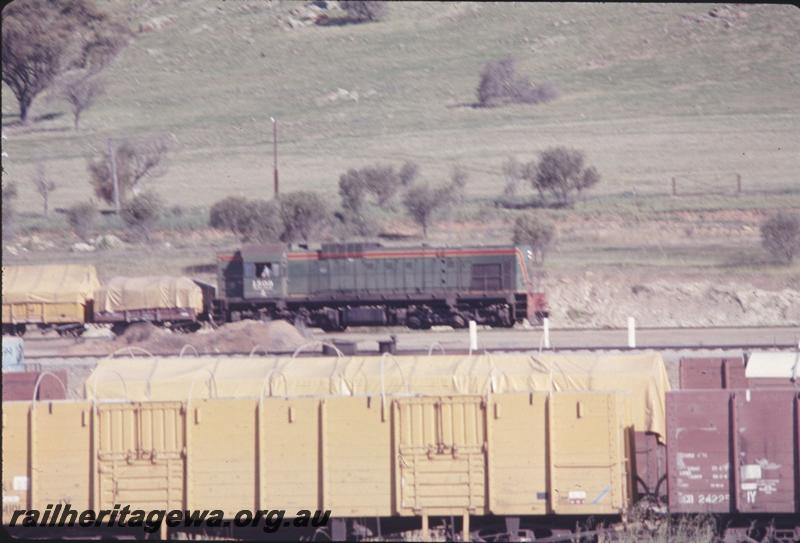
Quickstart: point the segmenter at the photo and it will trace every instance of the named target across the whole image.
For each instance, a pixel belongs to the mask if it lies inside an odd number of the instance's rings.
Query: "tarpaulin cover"
[[[2,266],[2,304],[31,303],[76,303],[85,304],[87,300],[92,300],[95,289],[100,286],[94,265],[61,264],[57,265]]]
[[[193,309],[199,313],[203,308],[203,298],[201,288],[190,279],[186,277],[152,276],[144,277],[114,277],[104,285],[95,290],[94,304],[95,312],[122,312],[128,310],[167,308],[180,308]]]
[[[283,397],[365,396],[454,395],[544,391],[622,391],[630,394],[635,428],[665,436],[665,394],[671,388],[661,354],[647,352],[635,354],[568,354],[512,353],[472,355],[317,357],[306,358],[276,357],[146,357],[105,359],[100,362],[86,383],[86,398],[100,400],[181,400],[205,398],[278,396]]]

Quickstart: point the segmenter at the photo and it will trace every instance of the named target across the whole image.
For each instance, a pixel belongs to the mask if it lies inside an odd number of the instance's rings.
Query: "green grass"
[[[536,210],[559,228],[559,243],[547,262],[555,271],[609,266],[723,274],[736,273],[797,277],[798,267],[771,267],[759,245],[757,226],[764,215],[778,209],[800,210],[800,9],[777,5],[744,5],[731,8],[746,14],[727,29],[721,20],[705,16],[713,5],[392,3],[387,20],[373,24],[283,29],[279,20],[297,3],[249,1],[231,2],[134,3],[112,0],[107,5],[137,29],[140,22],[169,14],[175,21],[158,31],[138,34],[104,75],[109,93],[82,117],[81,131],[73,131],[65,103],[38,97],[31,117],[55,114],[53,119],[15,127],[16,103],[7,86],[2,87],[5,179],[18,183],[18,232],[58,234],[68,230],[62,215],[39,219],[40,201],[30,180],[39,159],[60,187],[52,194],[51,208],[65,207],[92,197],[85,161],[104,150],[108,138],[166,135],[171,145],[167,175],[147,182],[169,203],[183,206],[182,215],[168,214],[160,221],[156,244],[86,255],[67,251],[73,240],[66,235],[56,251],[14,257],[24,260],[96,260],[103,274],[177,272],[209,262],[216,247],[237,245],[237,239],[205,230],[208,205],[228,195],[272,197],[271,115],[279,119],[281,190],[310,189],[324,193],[333,206],[338,204],[337,179],[344,170],[377,162],[417,161],[423,182],[444,183],[456,163],[468,172],[467,201],[433,229],[432,242],[506,243],[517,211],[496,209],[493,204],[505,185],[500,166],[509,155],[528,161],[550,145],[566,145],[582,149],[603,180],[574,210]],[[509,55],[517,58],[519,71],[537,82],[552,81],[560,91],[560,98],[547,104],[486,109],[471,108],[480,69],[486,61]],[[387,228],[414,235],[418,230],[398,211],[381,214]],[[326,99],[338,87],[359,93],[358,101]],[[104,217],[99,230],[122,232],[119,219]],[[744,194],[734,195],[736,174],[741,175]],[[679,197],[670,196],[672,177],[678,179]]]
[[[727,29],[711,19],[702,24],[682,22],[683,15],[701,16],[710,9],[705,5],[457,4],[393,3],[386,21],[373,24],[284,30],[277,25],[275,15],[297,5],[278,4],[271,9],[250,1],[212,5],[196,0],[176,5],[167,3],[134,10],[133,5],[116,0],[112,5],[136,27],[139,21],[170,14],[177,20],[160,31],[140,34],[107,71],[108,95],[87,113],[80,133],[70,130],[68,114],[27,128],[7,127],[7,177],[19,180],[21,205],[32,205],[36,198],[29,180],[35,160],[44,158],[63,186],[53,195],[58,206],[90,197],[84,159],[97,153],[108,137],[141,137],[158,132],[172,137],[170,173],[152,183],[169,201],[202,206],[231,193],[267,197],[271,196],[270,115],[280,118],[281,171],[284,190],[311,188],[335,195],[338,174],[348,167],[379,161],[417,160],[427,180],[442,180],[454,163],[461,163],[471,174],[468,190],[471,197],[491,197],[503,187],[498,165],[510,154],[526,160],[548,145],[564,144],[582,148],[604,177],[599,193],[668,191],[671,176],[687,174],[701,180],[741,173],[746,186],[785,189],[797,184],[800,122],[798,10],[788,6],[744,6],[748,16]],[[549,104],[480,110],[458,105],[473,101],[478,72],[484,61],[506,55],[517,57],[520,70],[537,81],[550,80],[561,90],[561,98]],[[359,101],[325,102],[324,96],[339,87],[360,92]],[[36,99],[31,115],[67,112],[63,104]],[[3,87],[4,124],[16,110],[13,96]]]

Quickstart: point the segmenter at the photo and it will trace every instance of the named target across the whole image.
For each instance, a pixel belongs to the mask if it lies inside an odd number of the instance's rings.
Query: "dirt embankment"
[[[708,280],[676,281],[603,277],[591,273],[581,277],[547,281],[546,289],[551,309],[552,325],[558,327],[624,327],[629,316],[635,317],[638,326],[684,326],[800,325],[800,288],[786,288],[770,290],[739,282],[716,282]]]
[[[129,327],[124,334],[110,341],[81,342],[66,349],[66,354],[97,355],[110,354],[130,348],[135,354],[140,348],[154,355],[178,355],[183,348],[185,354],[190,355],[196,352],[200,354],[229,353],[246,353],[252,350],[259,353],[292,351],[308,341],[298,329],[284,321],[262,322],[249,320],[224,325],[212,330],[202,330],[191,334],[175,333],[155,326],[149,323],[138,323]]]

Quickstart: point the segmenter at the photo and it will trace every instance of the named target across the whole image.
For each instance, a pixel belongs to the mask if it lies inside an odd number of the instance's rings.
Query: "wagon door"
[[[179,509],[183,507],[185,439],[183,410],[180,402],[150,402],[143,403],[98,404],[99,435],[97,447],[99,509],[111,509],[116,504],[128,504],[133,509]]]
[[[736,507],[738,511],[749,513],[791,513],[795,512],[794,443],[794,410],[795,392],[791,390],[747,390],[736,392],[733,404],[735,473],[736,481]]]
[[[486,505],[485,478],[486,455],[485,406],[480,396],[411,398],[396,400],[394,408],[395,424],[397,500],[399,514],[426,514],[433,515],[473,513],[484,514]]]

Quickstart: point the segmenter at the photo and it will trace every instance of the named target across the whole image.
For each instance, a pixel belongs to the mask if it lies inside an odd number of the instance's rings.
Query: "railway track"
[[[542,329],[485,329],[478,332],[478,352],[542,351],[555,352],[630,352],[640,350],[654,350],[666,352],[677,352],[765,350],[797,350],[800,339],[800,327],[778,326],[760,327],[707,327],[685,328],[651,327],[637,329],[635,347],[628,346],[627,329],[587,329],[565,328],[550,330],[550,348],[544,348],[546,344]],[[309,342],[297,356],[317,356],[325,343],[340,347],[342,351],[355,348],[358,355],[376,354],[379,350],[379,343],[395,337],[397,354],[422,355],[432,352],[444,352],[448,354],[469,354],[469,335],[465,330],[435,329],[423,332],[404,329],[357,329],[343,333],[329,334],[309,330],[307,336]],[[24,338],[26,359],[97,359],[107,357],[108,353],[97,354],[97,344],[111,343],[111,338],[97,337],[68,338],[36,335]],[[202,353],[217,356],[248,356],[252,350],[244,349]],[[293,351],[271,351],[265,346],[255,346],[253,351],[286,356],[293,355]],[[178,352],[158,350],[150,354],[163,356],[178,355]],[[80,344],[87,344],[86,352],[80,352]],[[109,351],[119,350],[119,345],[109,346]],[[134,356],[147,356],[143,351],[139,350]],[[190,344],[192,335],[186,334],[186,343]],[[330,354],[336,354],[335,348],[329,348]],[[194,350],[187,347],[186,352],[190,353]],[[119,353],[124,357],[131,353]]]

